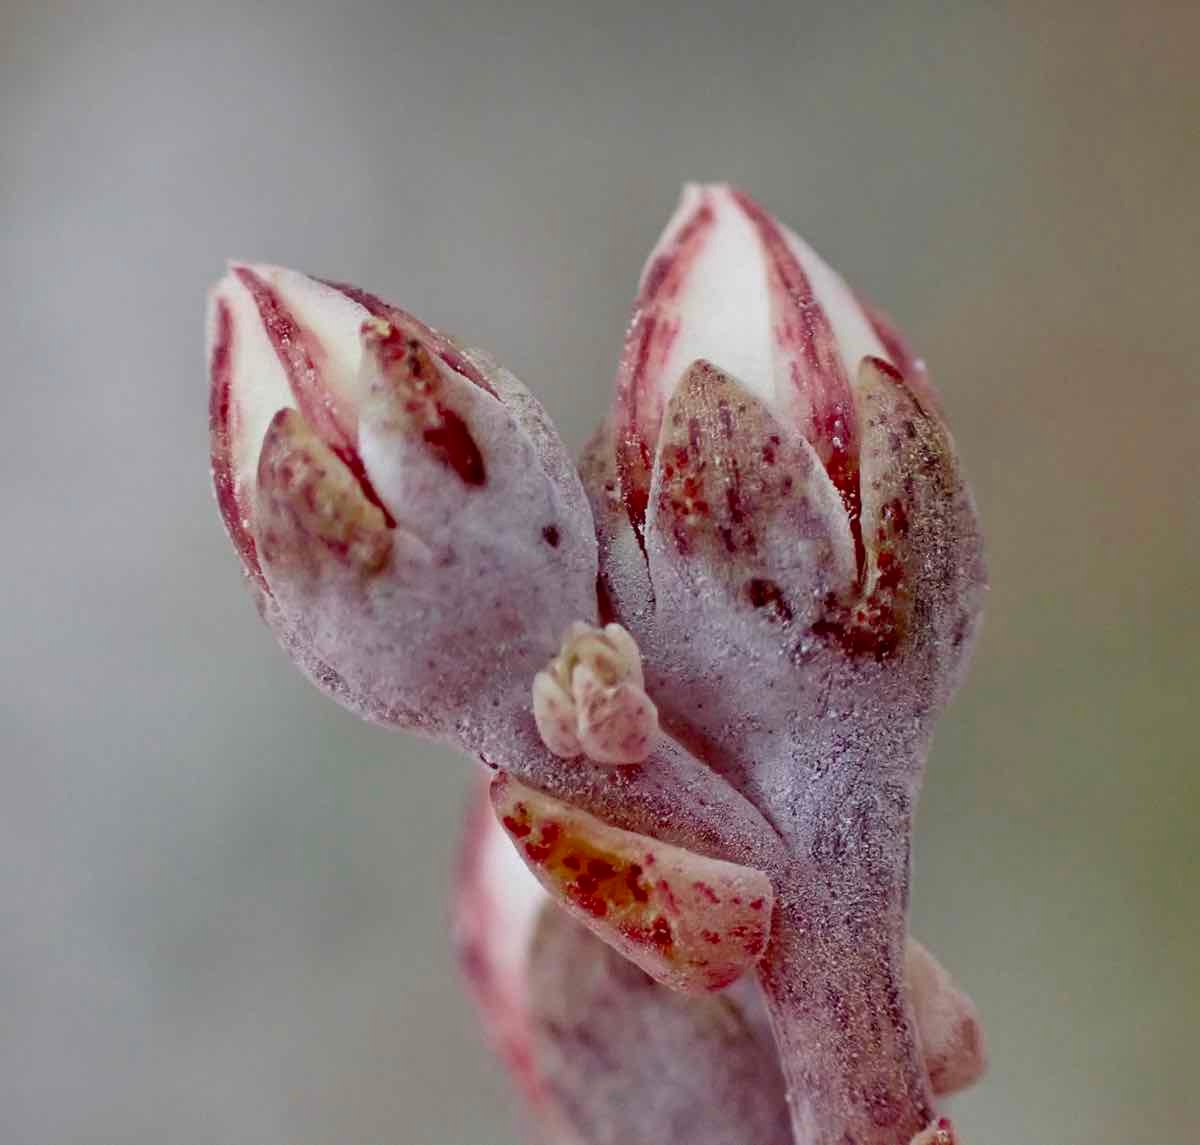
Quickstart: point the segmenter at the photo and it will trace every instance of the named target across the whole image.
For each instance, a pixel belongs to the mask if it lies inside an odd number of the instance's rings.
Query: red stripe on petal
[[[395,388],[404,408],[404,420],[420,430],[424,442],[439,461],[454,471],[465,484],[479,486],[486,484],[487,476],[483,456],[464,419],[442,400],[442,371],[434,359],[436,348],[426,345],[422,326],[403,328],[394,319],[383,319],[383,329],[376,329],[370,321],[364,323],[362,333],[366,352],[377,355],[379,369]]]
[[[245,567],[259,588],[266,592],[270,591],[261,568],[254,539],[247,526],[246,517],[239,503],[232,459],[232,378],[233,322],[231,309],[223,299],[216,302],[216,329],[210,363],[210,450],[213,481],[219,510],[228,533]]]
[[[340,398],[325,384],[320,367],[327,355],[316,334],[300,324],[277,291],[249,267],[236,267],[235,272],[254,300],[265,330],[288,379],[289,386],[301,413],[313,430],[349,468],[369,500],[380,508],[389,527],[395,527],[395,521],[373,487],[357,449],[356,415],[345,399]]]
[[[857,302],[865,314],[873,330],[891,361],[906,379],[911,378],[918,371],[917,360],[906,340],[886,315],[861,298],[856,298]]]
[[[324,279],[318,280],[360,305],[375,317],[415,329],[433,348],[445,363],[458,373],[493,396],[498,397],[495,390],[484,375],[453,343],[447,336],[427,325],[407,312],[384,301],[374,294],[349,284]]]
[[[648,504],[651,473],[665,405],[662,389],[656,383],[680,328],[679,298],[688,276],[712,232],[716,217],[708,191],[704,191],[694,212],[682,224],[665,250],[656,255],[645,271],[635,306],[634,319],[626,340],[616,384],[617,418],[616,465],[626,511],[640,542]]]
[[[767,259],[776,351],[809,411],[810,424],[806,435],[822,461],[847,510],[860,578],[865,568],[865,551],[861,530],[861,505],[856,414],[852,391],[830,321],[816,297],[808,277],[779,224],[763,208],[743,192],[734,190],[731,196],[755,228]]]
[[[355,416],[343,400],[334,395],[325,384],[321,372],[326,353],[315,333],[300,325],[276,289],[249,267],[237,267],[234,272],[253,298],[270,341],[284,370],[297,405],[312,429],[332,448],[350,447],[354,439]]]
[[[423,438],[441,462],[453,470],[465,484],[479,486],[486,483],[486,470],[482,455],[464,420],[451,409],[439,405],[438,410],[441,424],[424,429]]]
[[[917,357],[904,337],[895,326],[889,316],[860,298],[858,302],[868,319],[876,336],[883,346],[887,355],[903,375],[903,381],[918,403],[926,411],[940,412],[940,403],[923,362]]]

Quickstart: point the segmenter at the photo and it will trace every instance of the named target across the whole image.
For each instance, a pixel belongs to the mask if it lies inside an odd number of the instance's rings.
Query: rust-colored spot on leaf
[[[709,858],[604,823],[589,814],[535,790],[502,773],[493,781],[492,800],[501,821],[545,889],[573,914],[658,980],[683,990],[702,991],[722,988],[741,974],[762,954],[769,930],[770,883],[762,872]],[[759,904],[757,910],[741,905],[751,898]],[[653,863],[656,876],[645,873]]]
[[[764,610],[769,617],[785,624],[793,620],[793,612],[783,595],[781,588],[776,582],[765,578],[751,578],[746,584],[747,599],[754,608]]]

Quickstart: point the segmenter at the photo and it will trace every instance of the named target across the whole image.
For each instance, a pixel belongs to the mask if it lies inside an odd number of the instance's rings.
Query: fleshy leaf
[[[691,582],[719,583],[736,599],[780,623],[804,614],[814,593],[848,581],[853,577],[853,552],[838,496],[807,441],[778,422],[763,403],[725,372],[708,362],[698,360],[687,369],[668,403],[657,452],[647,527],[647,548],[657,597],[662,589],[658,567],[676,569]]]
[[[774,898],[770,880],[761,871],[702,856],[652,838],[620,829],[501,773],[493,780],[491,795],[496,815],[538,881],[567,911],[658,981],[684,992],[700,992],[725,987],[754,964],[766,947]]]
[[[771,1124],[786,1124],[785,1092],[766,1010],[756,983],[746,975],[720,994],[721,1008],[712,993],[685,996],[648,980],[589,930],[576,923],[543,891],[492,812],[486,778],[481,775],[472,793],[464,829],[455,896],[455,941],[465,978],[492,1042],[555,1143],[575,1140],[582,1130],[601,1132],[600,1119],[631,1135],[638,1133],[640,1111],[647,1100],[663,1112],[674,1108],[700,1125],[724,1126],[729,1108],[763,1131],[762,1140],[775,1143],[767,1131]],[[982,1039],[974,1006],[927,950],[910,937],[906,957],[906,978],[926,1066],[935,1094],[953,1093],[977,1079],[983,1067]],[[705,1084],[697,1091],[685,1077],[677,1091],[687,1097],[681,1106],[671,1105],[677,1088],[661,1084],[666,1071],[681,1066]],[[713,1020],[724,1009],[729,1020]],[[736,1080],[737,1096],[727,1090]]]
[[[973,1085],[987,1069],[987,1054],[982,1027],[975,1004],[957,985],[950,975],[924,946],[910,938],[906,950],[906,976],[919,1039],[934,1093],[940,1095],[952,1094]]]
[[[754,802],[755,777],[779,751],[758,752],[742,738],[743,729],[761,727],[781,738],[820,697],[829,669],[808,662],[816,644],[809,632],[824,614],[826,599],[849,591],[855,582],[856,552],[841,498],[805,437],[779,422],[765,404],[723,371],[703,362],[692,365],[674,392],[663,421],[645,533],[646,558],[653,590],[653,607],[626,619],[643,651],[649,687],[665,724]],[[786,790],[779,777],[768,780],[781,795]]]
[[[943,700],[957,679],[977,621],[985,577],[974,507],[961,473],[951,437],[939,417],[923,407],[898,371],[885,361],[866,357],[860,364],[857,387],[861,427],[862,531],[867,553],[867,570],[856,601],[840,612],[835,604],[828,617],[829,631],[851,652],[865,652],[883,659],[895,654],[916,655],[918,672],[924,659],[938,691],[932,699]]]
[[[792,1145],[784,1087],[773,1045],[746,1015],[742,992],[687,996],[662,987],[558,908],[547,904],[535,933],[529,969],[531,1056],[542,1096],[541,1109],[554,1142],[580,1141],[590,1145],[660,1145],[668,1141],[691,1145]]]
[[[286,407],[279,411],[268,427],[260,457],[255,492],[255,510],[260,558],[271,579],[279,583],[287,572],[311,580],[334,567],[366,577],[381,572],[392,550],[392,533],[382,509],[367,496],[347,465],[309,426],[300,412]]]

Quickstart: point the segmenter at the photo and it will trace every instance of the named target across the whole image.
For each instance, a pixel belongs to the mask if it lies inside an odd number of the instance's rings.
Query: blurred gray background
[[[932,365],[977,492],[991,552],[990,615],[971,678],[939,734],[917,837],[914,922],[983,1007],[995,1059],[989,1077],[952,1109],[973,1145],[1189,1145],[1197,1140],[1200,995],[1197,870],[1198,467],[1200,326],[1197,5],[1161,3],[651,6],[639,3],[9,3],[0,5],[0,386],[4,652],[0,678],[0,1136],[2,1144],[511,1145],[522,1138],[521,1114],[458,989],[444,921],[467,764],[450,753],[360,725],[303,683],[259,624],[209,495],[202,295],[228,255],[280,261],[366,285],[494,352],[534,386],[576,448],[602,413],[639,267],[686,178],[736,180],[808,237],[853,283],[891,310]]]

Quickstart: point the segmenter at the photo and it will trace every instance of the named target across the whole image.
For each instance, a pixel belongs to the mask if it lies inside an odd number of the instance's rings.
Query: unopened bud
[[[211,433],[213,476],[221,513],[265,616],[286,649],[320,687],[370,719],[454,740],[477,751],[512,741],[512,727],[527,720],[528,682],[544,663],[566,625],[595,611],[595,538],[586,498],[566,452],[537,403],[514,377],[406,313],[356,288],[327,283],[281,267],[237,265],[213,290],[210,301]]]
[[[646,759],[658,730],[657,710],[645,692],[640,653],[633,638],[619,625],[610,623],[602,629],[578,622],[568,629],[557,657],[535,677],[533,687],[533,710],[538,729],[545,745],[556,755],[570,759],[582,754],[601,764],[632,764]]]

